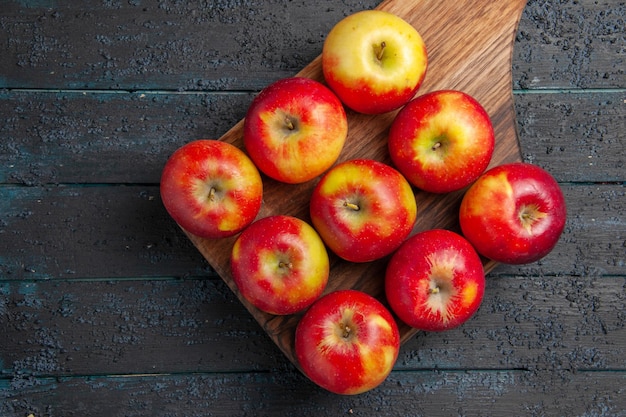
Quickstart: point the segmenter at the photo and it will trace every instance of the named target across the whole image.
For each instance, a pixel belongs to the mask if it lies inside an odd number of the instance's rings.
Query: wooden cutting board
[[[527,0],[496,1],[492,0],[386,0],[377,7],[400,16],[412,24],[422,36],[428,49],[429,64],[425,80],[417,94],[442,89],[454,89],[463,91],[475,97],[485,108],[491,117],[496,137],[496,145],[491,166],[522,160],[517,137],[512,91],[511,58],[517,26]],[[219,240],[208,240],[186,233],[192,242],[237,296],[281,350],[299,368],[294,352],[294,332],[300,316],[274,316],[261,312],[241,297],[232,279],[229,264],[231,249],[236,237]],[[367,116],[348,111],[349,131],[347,140],[339,161],[365,157],[391,163],[387,153],[387,132],[396,112],[375,116]],[[385,303],[384,294],[384,275],[387,259],[363,264],[349,263],[331,255],[331,273],[326,293],[339,289],[352,288],[370,293]],[[264,199],[259,218],[275,214],[293,215],[309,222],[308,203],[311,192],[317,180],[297,185],[281,184],[264,176]],[[418,208],[418,217],[413,233],[434,228],[443,228],[458,231],[458,210],[463,191],[442,195],[433,195],[415,189]],[[243,149],[243,119],[220,138]],[[297,75],[324,81],[319,56]],[[417,331],[399,322],[402,343],[412,337]],[[484,261],[486,273],[494,268],[495,262]]]

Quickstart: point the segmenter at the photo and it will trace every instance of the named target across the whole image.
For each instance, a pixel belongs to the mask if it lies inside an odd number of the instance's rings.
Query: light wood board
[[[491,118],[496,136],[496,146],[490,167],[522,159],[517,136],[512,91],[511,61],[516,31],[526,0],[495,1],[491,0],[417,1],[387,0],[376,8],[397,14],[412,24],[422,36],[428,49],[429,64],[425,80],[417,94],[443,89],[461,90],[473,96],[484,106]],[[236,237],[217,240],[202,239],[187,232],[191,241],[242,302],[284,354],[298,367],[293,345],[295,329],[300,316],[274,316],[261,312],[241,297],[231,277],[229,263],[231,249]],[[371,158],[390,163],[387,151],[387,132],[397,111],[375,116],[363,115],[348,111],[349,131],[347,141],[338,162],[356,158]],[[384,302],[384,275],[387,259],[361,264],[350,263],[331,255],[331,273],[326,293],[339,289],[352,288],[370,293]],[[259,218],[275,214],[289,214],[310,222],[307,205],[316,180],[297,185],[281,184],[264,176],[264,198]],[[415,189],[419,215],[412,233],[434,228],[443,228],[458,231],[458,210],[463,191],[442,195],[429,194]],[[243,119],[220,138],[243,149]],[[323,81],[320,56],[296,75]],[[417,332],[399,321],[401,341],[405,342]],[[496,264],[485,260],[485,271],[489,272]]]

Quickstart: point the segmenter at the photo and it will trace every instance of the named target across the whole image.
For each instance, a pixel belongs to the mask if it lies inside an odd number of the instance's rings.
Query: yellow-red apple
[[[363,292],[355,290],[340,290],[328,294],[319,299],[307,310],[297,326],[295,337],[295,351],[297,359],[304,373],[315,383],[325,389],[337,394],[350,395],[362,393],[379,386],[388,376],[396,362],[399,350],[399,331],[391,313],[375,298]]]
[[[478,101],[464,92],[451,90],[439,90],[417,97],[408,103],[396,116],[390,128],[388,143],[389,152],[394,165],[412,184],[425,191],[436,193],[446,193],[462,189],[477,179],[487,168],[491,160],[495,144],[494,132],[489,115]]]
[[[415,328],[427,331],[443,331],[458,327],[474,315],[482,301],[485,288],[485,279],[483,266],[480,257],[469,242],[457,233],[442,229],[432,229],[418,233],[407,239],[393,255],[388,263],[385,278],[385,293],[391,308],[403,322]]]
[[[246,228],[236,240],[231,253],[231,270],[234,281],[243,297],[259,309],[271,314],[281,315],[297,313],[310,305],[321,295],[327,284],[329,273],[329,259],[325,246],[314,228],[304,221],[295,217],[284,215],[273,215],[256,221]]]
[[[234,235],[254,221],[262,205],[263,184],[259,172],[253,163],[241,149],[222,141],[206,139],[201,139],[186,144],[177,149],[167,161],[161,175],[160,190],[162,201],[170,216],[184,229],[198,236],[208,238],[221,238]]]
[[[337,23],[328,34],[322,49],[322,68],[325,80],[330,87],[348,107],[358,112],[368,114],[379,114],[399,108],[413,97],[425,78],[428,61],[426,46],[418,31],[410,24],[398,16],[388,12],[377,10],[365,10],[346,17]]]
[[[536,165],[520,162],[500,165],[485,172],[466,192],[461,203],[459,217],[462,232],[481,255],[499,262],[511,264],[522,264],[534,262],[546,256],[556,245],[564,229],[566,221],[566,203],[561,189],[550,173]]]
[[[263,89],[249,106],[244,122],[244,145],[251,158],[260,170],[270,177],[285,183],[302,183],[317,177],[333,165],[339,156],[346,140],[348,125],[344,107],[335,94],[327,86],[309,78],[293,77],[279,80]]]
[[[324,175],[313,190],[310,202],[310,214],[313,225],[329,248],[343,259],[354,262],[363,262],[372,261],[386,256],[399,247],[402,242],[411,232],[416,219],[417,211],[415,196],[409,183],[398,171],[386,164],[372,159],[354,159],[337,164]]]

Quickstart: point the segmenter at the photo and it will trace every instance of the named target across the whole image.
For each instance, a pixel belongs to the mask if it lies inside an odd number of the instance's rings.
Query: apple
[[[297,325],[295,336],[295,352],[297,360],[306,376],[319,386],[336,394],[351,395],[362,393],[377,387],[386,379],[396,362],[399,351],[400,339],[397,325],[388,309],[371,295],[352,289],[345,289],[329,293],[316,301],[305,313]]]
[[[261,171],[270,177],[282,182],[294,184],[308,181],[320,175],[335,163],[343,148],[346,139],[348,128],[346,113],[342,103],[330,89],[321,83],[308,78],[292,77],[279,80],[264,88],[251,103],[246,114],[243,131],[245,148],[253,161]]]
[[[494,130],[488,114],[478,101],[464,92],[452,90],[438,90],[416,97],[400,110],[392,122],[388,137],[388,146],[391,159],[395,167],[415,186],[425,191],[436,193],[446,193],[462,189],[476,180],[487,168],[491,160],[495,144]]]
[[[337,23],[329,32],[322,48],[322,70],[326,82],[346,106],[357,112],[368,114],[380,114],[397,109],[410,100],[419,88],[425,76],[428,63],[427,51],[423,39],[413,26],[398,16],[388,12],[377,10],[365,10],[346,17]]]
[[[260,174],[254,164],[242,150],[231,144],[219,140],[199,139],[181,146],[167,160],[161,175],[160,192],[163,203],[168,213],[182,228],[195,235],[205,238],[222,238],[234,235],[254,221],[262,205],[263,186]]]
[[[230,259],[232,277],[242,296],[259,309],[268,313],[278,315],[294,314],[311,305],[323,292],[327,284],[329,273],[329,259],[325,246],[314,228],[304,221],[295,217],[284,215],[273,215],[256,221],[246,228],[235,241]]]
[[[474,246],[481,255],[498,262],[510,264],[524,264],[534,262],[546,256],[556,245],[564,229],[567,217],[565,200],[561,189],[555,179],[545,170],[536,165],[521,162],[498,165],[484,173],[467,191],[462,200],[459,213],[460,226],[464,235]]]
[[[312,223],[328,247],[339,257],[352,262],[369,262],[383,257],[394,251],[411,232],[416,219],[417,209],[415,197],[409,183],[399,172],[387,164],[371,159],[353,159],[336,165],[324,174],[313,190],[309,206]]]
[[[471,318],[478,309],[482,301],[485,288],[485,276],[481,259],[469,242],[457,233],[442,229],[432,229],[417,233],[408,239],[393,255],[388,263],[385,275],[385,291],[388,302],[393,312],[404,322],[411,327],[426,331],[445,331],[459,326]]]

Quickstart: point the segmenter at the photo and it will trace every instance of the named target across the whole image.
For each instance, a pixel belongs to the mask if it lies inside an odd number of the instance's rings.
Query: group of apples
[[[352,14],[336,24],[326,38],[321,55],[325,84],[308,78],[284,78],[266,87],[251,103],[243,125],[244,150],[219,140],[197,140],[180,147],[168,160],[162,173],[161,192],[164,206],[181,227],[197,236],[214,239],[239,235],[234,242],[230,261],[232,276],[242,296],[262,311],[275,315],[302,314],[295,333],[295,354],[304,373],[321,387],[339,394],[356,394],[370,390],[385,380],[397,360],[400,336],[394,315],[410,326],[427,331],[441,331],[457,327],[469,319],[480,306],[485,288],[485,276],[481,257],[512,264],[535,262],[553,249],[565,226],[566,208],[558,183],[543,169],[527,163],[504,164],[487,170],[496,144],[489,115],[475,99],[461,91],[441,90],[414,97],[426,74],[428,59],[423,39],[411,24],[388,12],[372,10]],[[393,166],[371,159],[355,159],[337,163],[349,131],[345,107],[361,114],[379,114],[400,109],[389,128],[388,149]],[[369,262],[389,256],[385,278],[385,297],[389,307],[372,296],[353,288],[324,293],[330,274],[329,250],[349,262]],[[262,174],[290,185],[317,180],[309,204],[311,222],[278,213],[257,220],[263,197]],[[459,214],[462,235],[442,228],[411,234],[418,216],[414,188],[431,193],[446,193],[465,189]]]

